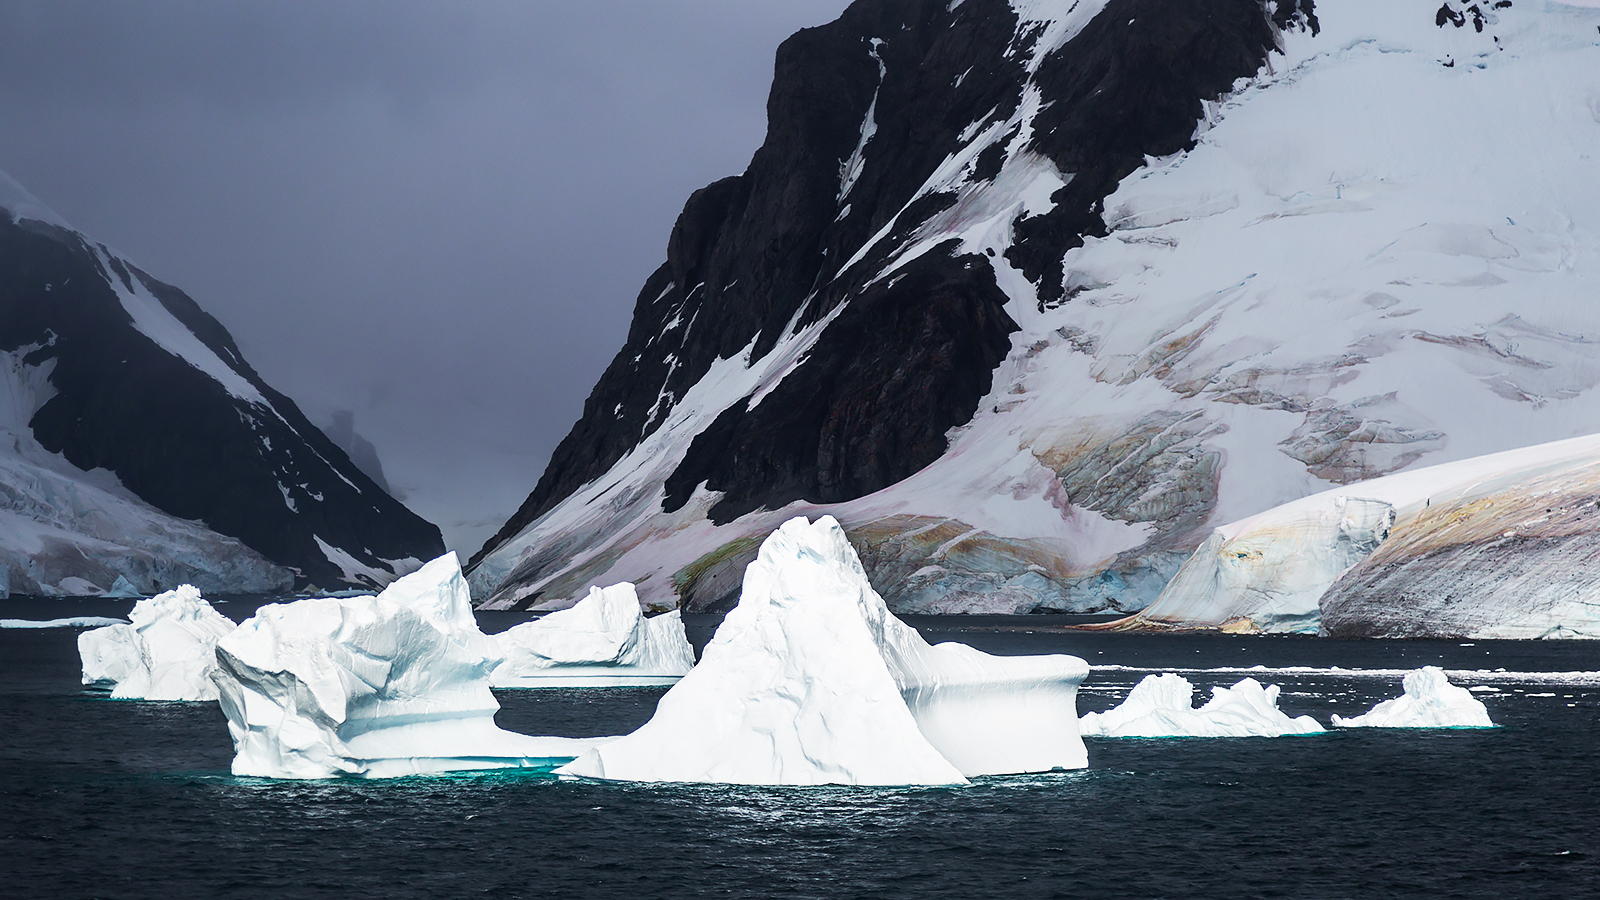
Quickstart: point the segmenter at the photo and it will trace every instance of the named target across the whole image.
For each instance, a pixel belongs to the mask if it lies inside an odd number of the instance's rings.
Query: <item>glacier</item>
[[[676,610],[648,618],[643,615],[633,584],[624,583],[603,588],[592,586],[587,597],[571,607],[519,625],[493,636],[504,661],[493,669],[490,676],[494,687],[586,687],[673,684],[694,666],[694,654],[683,627],[681,613]]]
[[[1486,707],[1466,689],[1450,684],[1446,673],[1438,667],[1427,666],[1403,676],[1403,693],[1400,697],[1380,702],[1366,714],[1348,718],[1333,714],[1333,725],[1340,727],[1429,728],[1494,727]]]
[[[699,663],[661,698],[653,718],[634,733],[596,747],[557,771],[562,774],[617,780],[796,785],[831,784],[875,785],[958,784],[975,775],[1083,768],[1087,753],[1077,732],[1076,691],[1089,670],[1082,660],[1067,655],[997,658],[957,644],[930,645],[886,609],[837,521],[825,515],[813,523],[800,516],[787,521],[764,541],[745,575],[740,599],[705,650]]]
[[[56,392],[49,381],[54,361],[30,362],[30,356],[43,346],[26,345],[0,352],[0,592],[52,596],[125,594],[156,594],[163,587],[187,582],[209,592],[267,593],[288,588],[292,582],[291,573],[235,539],[211,531],[202,524],[165,514],[124,488],[114,474],[102,469],[85,471],[41,446],[27,423]]]
[[[83,684],[110,688],[113,699],[180,701],[207,701],[217,699],[217,690],[211,676],[215,668],[215,646],[222,637],[235,629],[235,623],[215,610],[193,585],[182,585],[175,589],[137,602],[129,614],[130,624],[113,624],[78,634]]]
[[[1192,707],[1193,684],[1177,674],[1148,675],[1136,685],[1122,704],[1107,711],[1084,713],[1080,718],[1080,730],[1085,735],[1109,737],[1231,737],[1303,735],[1323,732],[1324,728],[1309,716],[1289,717],[1277,708],[1279,689],[1276,685],[1264,686],[1252,678],[1246,678],[1231,687],[1213,686],[1211,698],[1199,708]]]
[[[551,766],[572,759],[604,739],[532,737],[498,729],[493,720],[499,705],[491,693],[489,673],[501,660],[492,640],[477,628],[457,557],[452,552],[397,580],[375,596],[316,598],[265,606],[217,643],[215,681],[236,754],[231,769],[235,775],[297,779],[349,776],[377,778],[467,770]]]
[[[1125,620],[1101,627],[1112,629],[1216,628],[1244,632],[1305,632],[1337,636],[1509,638],[1600,637],[1600,576],[1588,562],[1600,548],[1589,521],[1594,493],[1600,490],[1600,435],[1591,435],[1406,471],[1321,492],[1218,528],[1184,565],[1152,606]]]
[[[881,61],[889,85],[943,61],[918,58],[943,32],[902,41],[899,27],[843,34],[859,22],[832,25],[841,57],[860,72],[858,101],[829,151],[828,200],[838,191],[838,162],[858,143],[871,97],[879,97],[850,195],[797,253],[827,254],[816,277],[802,285],[823,285],[793,313],[731,338],[705,298],[738,295],[754,281],[755,267],[717,269],[743,247],[730,236],[718,241],[707,191],[686,211],[669,264],[641,293],[636,330],[589,428],[574,429],[574,460],[599,457],[605,416],[627,420],[626,446],[599,472],[551,467],[549,485],[470,570],[475,594],[494,608],[553,608],[583,585],[635,581],[645,604],[711,609],[736,594],[740,572],[764,537],[790,516],[831,514],[841,522],[891,609],[902,612],[1134,611],[1148,605],[1219,524],[1237,521],[1331,488],[1591,431],[1600,414],[1600,186],[1587,161],[1600,158],[1600,128],[1589,73],[1600,67],[1600,9],[1543,0],[1487,11],[1482,30],[1436,23],[1436,9],[1372,0],[1320,4],[1320,29],[1282,27],[1267,63],[1196,105],[1189,144],[1150,153],[1109,190],[1090,227],[1055,235],[1048,251],[1064,262],[1060,295],[1018,260],[1058,193],[1085,184],[1081,158],[1055,144],[1039,118],[1070,109],[1041,75],[1057,62],[1100,52],[1083,35],[1161,26],[1106,20],[1114,5],[1030,3],[1015,40],[973,47],[935,94],[964,119],[949,155],[924,163],[918,146],[894,144],[898,119],[913,113],[877,94]],[[736,516],[714,513],[730,489],[678,470],[699,437],[712,450],[727,432],[711,426],[767,413],[803,390],[828,385],[815,362],[855,339],[851,312],[900,279],[916,284],[918,266],[954,252],[975,281],[993,279],[1016,329],[970,419],[948,431],[948,446],[927,466],[851,500],[782,499]],[[1296,525],[1305,541],[1343,532],[1346,556],[1323,558],[1321,573],[1284,571],[1262,611],[1267,627],[1312,631],[1315,585],[1383,529],[1334,508]],[[941,28],[1005,20],[1005,4],[954,4]],[[773,120],[772,133],[798,158],[811,148],[794,136],[809,120]],[[729,450],[709,474],[769,471]],[[986,101],[970,110],[958,102],[980,77],[1015,79],[984,82]],[[683,505],[667,510],[669,480],[688,490]],[[767,189],[754,162],[741,190]],[[638,398],[613,390],[625,377],[642,384]],[[685,347],[716,348],[697,366]]]

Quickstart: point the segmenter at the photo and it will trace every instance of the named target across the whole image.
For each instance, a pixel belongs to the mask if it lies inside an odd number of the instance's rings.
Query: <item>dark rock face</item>
[[[54,360],[49,380],[55,392],[29,422],[37,441],[81,469],[107,468],[133,493],[164,512],[236,538],[274,562],[298,570],[304,579],[326,586],[345,580],[345,570],[329,561],[318,539],[381,574],[392,570],[388,561],[416,558],[424,561],[444,552],[440,532],[385,493],[286,398],[266,384],[243,359],[228,332],[181,290],[160,282],[77,233],[29,218],[15,222],[0,214],[0,351],[36,346],[24,361],[31,366]],[[210,374],[156,342],[135,324],[118,291],[139,296],[169,341],[214,366]]]
[[[474,564],[611,467],[663,423],[666,414],[719,358],[765,356],[785,335],[837,313],[800,365],[752,409],[746,397],[706,422],[666,485],[666,509],[680,508],[700,483],[724,495],[709,513],[716,523],[798,500],[836,503],[870,494],[915,473],[946,451],[948,430],[970,420],[1016,330],[992,261],[954,239],[919,248],[933,224],[963,221],[963,194],[939,185],[937,170],[969,143],[974,123],[1005,122],[1026,103],[1040,103],[1029,132],[992,145],[973,161],[969,179],[990,182],[1019,154],[1036,154],[1065,176],[1048,212],[1018,218],[1005,259],[1030,281],[1041,307],[1067,301],[1062,254],[1104,231],[1103,198],[1150,156],[1191,148],[1203,105],[1261,67],[1284,26],[1317,28],[1310,0],[1113,0],[1074,38],[1034,59],[1046,25],[1023,23],[1006,0],[859,0],[834,23],[798,32],[779,48],[768,106],[769,134],[744,174],[714,183],[691,196],[668,241],[667,259],[640,291],[629,335],[525,504],[472,560]]]

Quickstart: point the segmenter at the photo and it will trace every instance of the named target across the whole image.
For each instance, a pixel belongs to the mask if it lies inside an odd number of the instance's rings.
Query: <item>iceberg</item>
[[[1333,715],[1333,725],[1341,727],[1417,728],[1494,727],[1484,704],[1466,689],[1450,684],[1444,671],[1438,667],[1428,666],[1403,676],[1403,696],[1381,702],[1366,714],[1350,718]]]
[[[490,673],[494,687],[587,687],[673,684],[694,666],[694,655],[677,610],[650,618],[643,617],[634,585],[625,582],[604,588],[591,587],[588,597],[573,606],[520,625],[494,636],[505,660]]]
[[[632,734],[596,747],[557,771],[562,774],[617,780],[799,785],[832,784],[871,785],[960,784],[970,776],[1082,768],[1088,760],[1077,730],[1076,690],[1088,673],[1084,661],[1067,655],[997,658],[957,644],[928,645],[916,631],[892,615],[872,586],[837,521],[826,515],[813,523],[794,517],[767,538],[745,573],[740,600],[720,627],[697,665],[663,696],[652,719]]]
[[[127,624],[122,620],[108,617],[92,616],[80,616],[42,620],[18,619],[0,619],[0,628],[17,629],[39,629],[96,627]]]
[[[214,649],[219,639],[234,629],[234,622],[214,610],[195,587],[187,584],[136,603],[129,615],[131,624],[115,624],[81,633],[78,638],[83,684],[111,688],[111,698],[181,701],[217,700],[217,690],[209,674],[215,668]]]
[[[1183,677],[1173,674],[1149,675],[1136,685],[1122,704],[1104,712],[1082,714],[1079,727],[1084,735],[1111,737],[1216,737],[1277,736],[1318,733],[1325,730],[1310,716],[1289,717],[1277,708],[1279,689],[1276,685],[1265,686],[1249,677],[1230,687],[1213,687],[1211,699],[1198,709],[1191,707],[1194,686]]]
[[[236,752],[231,771],[237,775],[279,778],[382,777],[509,767],[550,767],[572,759],[604,739],[532,737],[502,730],[493,723],[499,706],[490,690],[489,672],[502,661],[492,640],[477,629],[457,557],[451,552],[389,585],[377,596],[308,599],[265,606],[217,644],[215,680]]]

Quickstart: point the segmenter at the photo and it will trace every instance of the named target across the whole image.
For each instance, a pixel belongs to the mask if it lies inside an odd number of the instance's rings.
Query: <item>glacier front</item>
[[[196,588],[188,584],[138,602],[129,614],[130,624],[113,624],[78,634],[83,684],[111,688],[111,698],[120,699],[183,701],[217,700],[217,690],[210,676],[215,667],[214,648],[219,640],[234,629],[235,623],[213,609]]]
[[[1349,718],[1333,715],[1333,725],[1340,727],[1434,728],[1493,727],[1486,706],[1466,689],[1450,684],[1444,670],[1434,666],[1427,666],[1403,676],[1403,693],[1400,697],[1381,702],[1366,714]]]
[[[451,552],[391,584],[378,596],[309,599],[265,606],[217,644],[215,678],[235,749],[233,774],[276,778],[381,777],[508,767],[549,767],[574,758],[600,740],[524,736],[497,728],[493,718],[499,707],[490,690],[489,672],[501,661],[492,641],[477,628],[457,558]]]
[[[1211,699],[1198,709],[1192,707],[1193,684],[1181,676],[1168,673],[1148,676],[1136,685],[1122,704],[1102,713],[1085,713],[1080,719],[1080,730],[1085,735],[1109,737],[1221,737],[1278,736],[1320,733],[1325,730],[1310,716],[1289,717],[1277,708],[1279,689],[1276,685],[1264,686],[1252,678],[1245,678],[1232,687],[1213,686]]]
[[[1188,560],[1151,607],[1120,622],[1101,627],[1113,629],[1217,628],[1247,632],[1307,632],[1339,637],[1450,637],[1481,638],[1600,637],[1600,577],[1592,563],[1600,549],[1591,521],[1594,497],[1600,490],[1600,435],[1588,435],[1406,471],[1321,492],[1220,527]]]
[[[1080,768],[1087,764],[1086,750],[1077,732],[1076,690],[1088,673],[1084,661],[1067,655],[997,658],[958,644],[930,645],[891,613],[872,586],[837,521],[826,515],[812,524],[802,517],[792,518],[766,539],[745,574],[741,596],[692,671],[663,696],[652,719],[632,734],[593,749],[558,771],[564,774],[619,780],[801,785],[826,784],[888,785],[965,783],[967,776]]]
[[[494,687],[587,687],[673,684],[694,666],[693,649],[687,639],[679,610],[648,618],[643,615],[633,584],[626,582],[604,588],[591,587],[587,597],[572,607],[514,627],[494,637],[505,660],[490,673]]]

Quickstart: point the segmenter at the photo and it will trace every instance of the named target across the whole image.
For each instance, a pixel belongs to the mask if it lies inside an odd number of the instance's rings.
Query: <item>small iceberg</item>
[[[210,676],[215,667],[214,648],[220,638],[233,630],[236,624],[213,609],[196,588],[188,584],[136,603],[129,615],[130,624],[113,624],[78,635],[83,684],[111,688],[111,698],[174,701],[207,701],[217,699],[217,690]]]
[[[123,620],[109,617],[89,616],[79,616],[44,620],[0,618],[0,629],[43,629],[66,628],[94,628],[102,626],[121,625],[128,624]]]
[[[1350,718],[1333,715],[1333,724],[1339,727],[1434,728],[1494,727],[1485,705],[1466,689],[1450,684],[1444,671],[1440,667],[1428,666],[1403,676],[1403,696],[1380,702],[1365,714]]]
[[[1212,698],[1198,709],[1192,707],[1193,684],[1174,673],[1146,676],[1119,706],[1101,713],[1086,713],[1079,719],[1082,734],[1106,737],[1213,737],[1278,736],[1319,733],[1325,730],[1310,716],[1289,717],[1277,708],[1279,689],[1276,685],[1265,686],[1249,677],[1230,687],[1212,687]]]
[[[826,515],[814,523],[795,517],[767,538],[745,574],[740,601],[721,626],[696,667],[663,696],[652,719],[632,734],[595,747],[559,770],[561,774],[618,780],[794,785],[839,784],[863,785],[960,784],[975,775],[1083,768],[1088,760],[1077,729],[1076,690],[1089,671],[1082,660],[1071,656],[994,657],[955,643],[929,646],[914,629],[894,617],[876,593],[838,523]]]
[[[491,672],[491,684],[496,687],[595,687],[637,685],[661,685],[675,683],[693,667],[695,659],[678,610],[649,618],[643,617],[633,583],[623,583],[604,588],[591,587],[589,595],[574,606],[519,625],[494,636],[505,660]]]
[[[499,707],[490,690],[489,672],[502,662],[496,646],[477,628],[458,560],[452,552],[389,585],[380,595],[309,599],[265,606],[217,643],[215,680],[236,753],[231,769],[235,775],[305,779],[341,776],[382,777],[512,767],[554,767],[606,740],[532,737],[502,730],[493,721]]]

